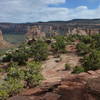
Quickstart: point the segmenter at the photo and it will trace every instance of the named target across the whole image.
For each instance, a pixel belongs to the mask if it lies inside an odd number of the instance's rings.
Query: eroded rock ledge
[[[8,42],[4,40],[2,31],[0,29],[0,49],[9,48],[13,46],[13,45]]]
[[[17,96],[11,98],[8,100],[100,100],[100,70],[98,70],[94,72],[92,71],[87,72],[89,73],[82,73],[78,75],[71,75],[65,79],[64,79],[61,81],[56,82],[52,83],[44,83],[39,87],[37,87],[33,89],[28,89],[24,90],[24,92]]]

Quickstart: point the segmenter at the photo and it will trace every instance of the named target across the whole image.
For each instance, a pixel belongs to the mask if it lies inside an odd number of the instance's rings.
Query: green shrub
[[[27,63],[26,62],[28,59],[28,54],[23,51],[25,50],[21,51],[23,50],[20,50],[13,53],[12,61],[17,62],[18,62],[19,65],[23,65]]]
[[[30,62],[28,62],[27,65],[27,69],[30,70],[34,71],[35,72],[40,72],[41,70],[41,63],[40,62],[32,61]]]
[[[0,84],[0,100],[5,100],[9,97],[14,95],[20,92],[21,90],[22,88],[23,90],[23,86],[24,86],[22,82],[13,78],[9,78],[9,80],[4,80],[3,83]]]
[[[27,66],[28,66],[26,72],[25,78],[27,83],[27,86],[31,88],[32,87],[34,87],[40,84],[40,83],[43,79],[43,77],[40,71],[41,71],[41,64],[38,62],[29,62]]]
[[[18,63],[16,62],[11,61],[8,66],[9,67],[16,67],[14,68],[18,67]]]
[[[81,36],[80,40],[86,44],[90,44],[93,40],[94,39],[90,36],[88,35],[84,35],[82,36]]]
[[[41,63],[32,61],[33,62],[28,62],[27,66],[23,69],[22,68],[14,67],[14,65],[12,64],[9,65],[13,66],[8,68],[7,77],[5,79],[6,83],[7,81],[9,85],[10,82],[12,86],[13,84],[15,87],[16,88],[17,88],[16,84],[14,82],[18,83],[16,81],[16,80],[19,81],[19,85],[18,86],[20,86],[20,81],[23,81],[24,82],[24,86],[27,87],[34,87],[40,84],[40,83],[43,79],[43,77],[41,73]],[[18,91],[17,89],[16,92]],[[17,87],[19,88],[21,87]],[[12,89],[11,91],[13,91]]]
[[[18,68],[14,67],[10,67],[8,70],[7,77],[7,79],[12,78],[17,79],[24,80],[25,75],[24,71]]]
[[[65,48],[66,44],[64,39],[62,37],[58,37],[57,39],[56,37],[56,42],[51,45],[54,53],[65,53]]]
[[[0,100],[6,100],[9,96],[8,91],[6,89],[2,88],[1,87],[0,85]]]
[[[90,54],[90,55],[84,57],[83,60],[83,65],[85,69],[85,71],[91,70],[95,70],[100,69],[100,51],[93,50]]]
[[[24,86],[23,82],[22,82],[19,80],[13,78],[9,78],[9,81],[8,79],[4,85],[7,89],[10,96],[12,96],[18,93],[22,90]]]
[[[48,46],[45,42],[41,41],[37,41],[32,45],[31,52],[32,50],[32,54],[33,56],[35,61],[42,61],[47,59],[48,55]]]
[[[69,64],[65,64],[65,70],[71,70],[71,66]]]
[[[95,34],[97,35],[93,35],[92,37],[94,41],[93,40],[94,47],[95,49],[99,49],[100,51],[100,34]]]
[[[43,79],[43,77],[40,73],[36,73],[32,74],[29,72],[27,72],[27,79],[26,77],[27,85],[28,87],[33,88],[38,85],[40,84]]]
[[[22,46],[20,47],[15,49],[7,52],[6,53],[3,58],[3,62],[8,62],[12,61],[16,62],[20,65],[26,64],[26,62],[28,59],[30,55],[29,52],[28,48],[24,46],[25,47]]]
[[[7,62],[11,61],[12,55],[11,53],[6,53],[4,56],[2,61],[5,62]]]
[[[90,47],[86,44],[83,42],[79,42],[81,43],[77,44],[76,48],[77,46],[77,50],[78,54],[82,55],[87,54],[90,52]]]
[[[0,68],[0,73],[4,72],[6,71],[2,68]]]
[[[83,67],[81,66],[78,66],[74,67],[72,74],[73,73],[78,74],[85,71]]]

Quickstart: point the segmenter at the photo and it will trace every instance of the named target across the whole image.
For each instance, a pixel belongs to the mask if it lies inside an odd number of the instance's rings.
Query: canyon
[[[68,49],[66,54],[61,55],[61,60],[59,63],[59,59],[52,56],[50,56],[45,62],[44,61],[42,66],[43,70],[42,73],[44,77],[44,79],[42,83],[38,86],[34,88],[24,88],[22,92],[8,99],[9,100],[100,100],[100,70],[83,72],[79,74],[71,74],[71,72],[69,71],[65,71],[64,68],[66,62],[72,66],[70,67],[80,66],[80,62],[81,58],[80,56],[76,55],[76,49],[75,45],[69,45],[69,46],[65,48]],[[1,23],[0,26],[0,47],[6,47],[11,45],[10,43],[6,42],[3,38],[3,34],[24,34],[28,36],[30,38],[34,38],[46,37],[47,36],[51,37],[59,35],[78,34],[83,35],[87,35],[99,34],[100,32],[100,19],[92,19],[90,20],[86,19],[82,19],[84,20],[76,19],[78,20],[65,21],[45,22],[31,23],[21,24],[5,23]]]
[[[33,27],[35,27],[38,31],[37,30],[38,34],[42,33],[40,34],[44,34],[48,36],[51,34],[49,33],[53,33],[57,35],[63,35],[74,34],[78,34],[76,33],[85,35],[88,34],[99,34],[100,32],[100,19],[74,19],[76,20],[64,21],[55,21],[45,22],[29,23],[0,23],[0,29],[2,30],[3,34],[24,34],[28,33],[29,30]]]

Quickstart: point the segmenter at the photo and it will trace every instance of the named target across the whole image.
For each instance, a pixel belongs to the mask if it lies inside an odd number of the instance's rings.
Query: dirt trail
[[[67,62],[68,65],[69,63],[71,67],[75,67],[76,65],[80,65],[80,61],[79,63],[80,57],[78,56],[74,53],[68,53],[66,54],[61,55],[61,59],[63,59],[59,62],[55,62],[60,59],[58,58],[54,58],[53,56],[49,57],[50,58],[46,61],[44,63],[42,67],[43,67],[43,69],[42,73],[45,79],[44,82],[52,82],[59,81],[63,78],[68,76],[69,74],[70,76],[71,71],[66,71],[65,72],[64,67]]]

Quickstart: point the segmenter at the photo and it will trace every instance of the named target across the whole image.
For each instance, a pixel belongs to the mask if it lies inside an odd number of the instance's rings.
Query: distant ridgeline
[[[24,34],[28,33],[29,35],[29,32],[34,34],[35,35],[37,34],[35,33],[42,34],[42,36],[51,36],[50,32],[51,33],[55,33],[52,35],[60,35],[75,34],[84,34],[82,35],[91,34],[99,34],[100,32],[100,19],[75,19],[77,20],[65,21],[56,21],[46,22],[30,23],[24,23],[20,24],[12,23],[0,23],[0,29],[2,30],[3,34]],[[33,27],[33,31],[32,29]]]

